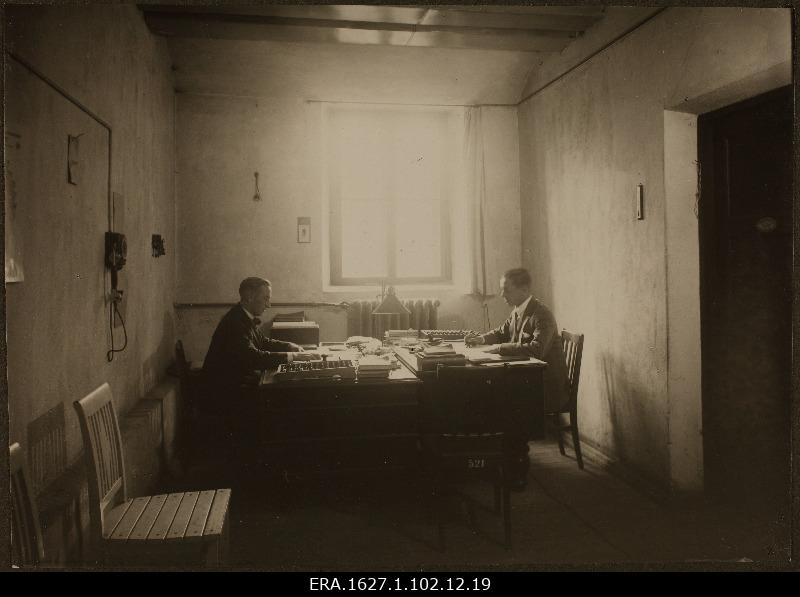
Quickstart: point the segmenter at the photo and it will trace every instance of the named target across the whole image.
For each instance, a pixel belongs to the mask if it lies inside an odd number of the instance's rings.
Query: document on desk
[[[468,362],[472,364],[487,364],[511,362],[526,362],[532,360],[528,357],[523,355],[502,355],[488,351],[496,348],[500,345],[488,345],[490,346],[468,347],[464,347],[464,354]]]

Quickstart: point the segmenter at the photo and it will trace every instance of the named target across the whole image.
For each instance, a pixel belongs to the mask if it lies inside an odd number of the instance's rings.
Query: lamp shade
[[[387,293],[381,304],[371,313],[374,315],[410,315],[410,312],[395,295],[395,291],[394,287],[390,287],[387,289]]]

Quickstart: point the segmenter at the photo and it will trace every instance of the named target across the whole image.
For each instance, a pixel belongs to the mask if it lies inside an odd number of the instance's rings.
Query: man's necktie
[[[261,324],[261,320],[258,318],[254,317],[252,321],[253,321],[253,325],[258,328]]]
[[[516,342],[517,340],[519,320],[519,316],[518,311],[514,310],[512,322],[512,327],[511,342]]]

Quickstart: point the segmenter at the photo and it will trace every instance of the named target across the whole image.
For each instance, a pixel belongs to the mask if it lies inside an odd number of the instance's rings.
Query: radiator
[[[441,303],[435,299],[401,300],[402,304],[410,311],[410,315],[372,315],[372,311],[377,308],[379,300],[351,302],[348,311],[348,336],[365,336],[383,339],[385,331],[391,329],[438,329],[438,307]]]

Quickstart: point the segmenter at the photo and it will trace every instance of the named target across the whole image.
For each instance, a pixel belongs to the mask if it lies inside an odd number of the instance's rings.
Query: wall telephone
[[[116,300],[122,297],[117,295],[117,272],[123,268],[126,262],[127,250],[127,242],[124,234],[109,231],[105,233],[105,265],[110,269],[111,273],[112,299]]]
[[[118,272],[125,266],[127,254],[127,242],[124,234],[109,231],[105,232],[105,265],[110,270],[111,276],[110,311],[111,348],[107,353],[107,361],[112,362],[115,353],[123,351],[127,345],[127,332],[119,308],[122,301],[123,291],[118,289]],[[122,325],[125,339],[122,347],[118,349],[114,347],[114,317],[115,313],[119,319]]]

